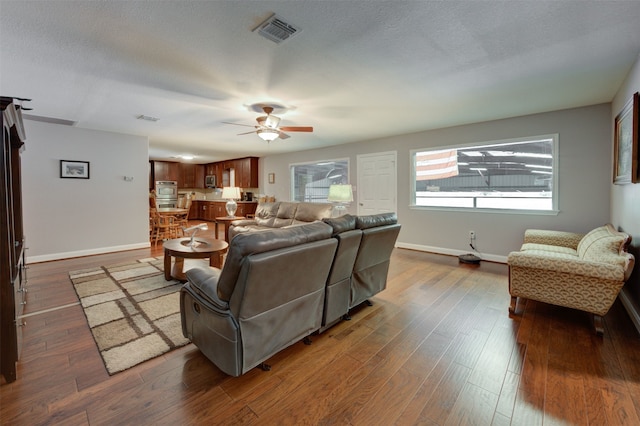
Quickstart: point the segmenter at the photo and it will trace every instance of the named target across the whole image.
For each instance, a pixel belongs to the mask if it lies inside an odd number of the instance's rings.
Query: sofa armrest
[[[578,258],[572,259],[550,255],[535,254],[524,252],[511,252],[508,256],[508,263],[509,267],[518,267],[534,269],[547,270],[574,275],[578,275],[605,280],[621,281],[625,281],[625,271],[620,265],[582,260]]]
[[[524,239],[524,243],[532,243],[566,247],[571,248],[575,250],[585,234],[583,234],[561,231],[544,230],[534,229],[529,229],[525,231]]]
[[[238,220],[232,221],[229,226],[248,226],[257,225],[257,221],[254,219],[240,219]]]
[[[193,290],[202,297],[212,304],[215,308],[223,311],[229,309],[229,304],[218,296],[218,282],[221,271],[216,268],[202,269],[204,268],[194,268],[187,271],[185,274]]]

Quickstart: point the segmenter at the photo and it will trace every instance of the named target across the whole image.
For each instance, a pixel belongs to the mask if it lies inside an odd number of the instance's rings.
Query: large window
[[[292,200],[302,202],[327,202],[329,186],[333,184],[349,184],[349,160],[348,159],[330,160],[322,161],[311,163],[295,164],[290,166],[292,189],[291,187]]]
[[[413,173],[413,205],[426,207],[547,211],[557,211],[557,134],[514,140],[481,143],[456,147],[412,151]]]

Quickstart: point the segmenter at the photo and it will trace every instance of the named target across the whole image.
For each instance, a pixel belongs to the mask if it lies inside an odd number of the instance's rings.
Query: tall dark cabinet
[[[22,308],[26,302],[25,295],[26,291],[25,240],[23,231],[21,179],[21,166],[20,155],[24,147],[25,135],[22,120],[20,101],[9,97],[0,97],[2,131],[2,149],[0,153],[0,307],[0,372],[8,383],[16,380],[16,366],[21,346]]]

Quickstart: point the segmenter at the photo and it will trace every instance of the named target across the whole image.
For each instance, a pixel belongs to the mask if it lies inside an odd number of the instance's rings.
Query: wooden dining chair
[[[157,209],[149,207],[149,233],[150,239],[153,238],[154,231],[155,225],[155,217],[157,213]]]
[[[149,193],[149,205],[150,209],[156,209],[157,207],[157,202],[154,190]]]
[[[171,215],[163,215],[156,212],[154,219],[152,238],[154,242],[154,246],[158,246],[157,245],[158,240],[161,240],[177,238],[181,229],[178,220],[175,216]]]
[[[179,201],[179,208],[183,208],[187,211],[184,213],[177,214],[176,217],[178,221],[179,227],[178,234],[184,237],[184,233],[182,230],[183,227],[188,227],[188,220],[189,212],[192,202],[191,196],[186,196],[181,198],[184,202],[181,207]]]

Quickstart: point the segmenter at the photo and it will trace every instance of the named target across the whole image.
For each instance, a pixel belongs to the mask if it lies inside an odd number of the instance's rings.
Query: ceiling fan
[[[289,138],[290,136],[283,132],[313,132],[313,127],[309,126],[279,126],[280,118],[271,114],[273,111],[273,107],[267,106],[263,106],[262,109],[266,115],[255,118],[259,125],[249,125],[227,122],[223,123],[228,124],[250,127],[254,127],[256,130],[251,131],[238,134],[239,135],[243,135],[255,133],[262,139],[268,142],[272,141],[278,138],[283,139]]]

